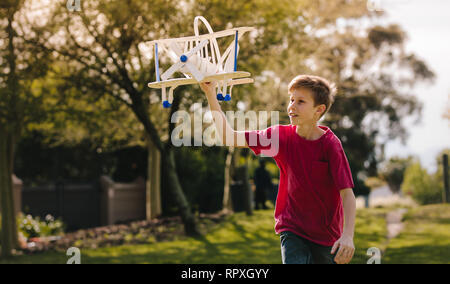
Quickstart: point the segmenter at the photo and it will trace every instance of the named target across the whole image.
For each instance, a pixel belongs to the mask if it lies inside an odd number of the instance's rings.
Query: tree
[[[24,135],[31,135],[38,131],[43,137],[43,142],[51,147],[62,145],[67,146],[75,146],[88,140],[93,146],[93,150],[104,152],[110,152],[124,147],[137,146],[145,146],[145,133],[142,126],[126,105],[117,100],[111,100],[104,96],[89,96],[89,87],[83,86],[79,89],[65,82],[71,77],[70,70],[66,70],[62,64],[55,62],[50,65],[46,76],[33,82],[33,88],[37,94],[42,94],[43,109],[40,115],[40,120],[28,124],[24,129]],[[121,121],[117,121],[117,117],[121,117]]]
[[[409,156],[411,157],[405,158],[393,157],[389,159],[389,160],[381,171],[380,175],[382,179],[386,181],[392,193],[397,193],[400,191],[403,181],[404,177],[404,173],[406,169],[413,161],[413,157]]]
[[[441,182],[438,180],[436,175],[430,175],[427,170],[422,167],[419,161],[415,161],[406,169],[405,174],[404,181],[401,186],[402,192],[406,195],[410,196],[422,205],[438,203],[442,202],[442,191],[443,187]]]
[[[13,206],[12,181],[14,155],[16,146],[21,136],[23,128],[31,121],[36,121],[41,109],[42,97],[34,93],[32,86],[34,80],[45,75],[49,59],[49,54],[30,45],[21,39],[20,34],[16,27],[18,22],[25,15],[25,0],[8,0],[0,5],[0,71],[0,180],[2,227],[2,257],[11,256],[13,249],[18,245],[16,220]]]
[[[68,75],[64,83],[78,89],[84,96],[106,97],[119,101],[131,110],[143,127],[152,144],[161,152],[163,175],[166,188],[175,199],[185,226],[186,233],[190,235],[198,234],[196,222],[181,188],[176,172],[172,146],[169,139],[163,141],[164,132],[171,132],[173,126],[170,122],[171,114],[179,109],[180,97],[176,97],[170,112],[163,111],[159,104],[150,106],[151,101],[157,98],[156,93],[150,93],[146,85],[153,79],[149,76],[154,74],[154,64],[144,52],[150,52],[145,43],[158,33],[158,37],[170,36],[183,25],[183,20],[177,7],[178,1],[161,1],[157,2],[135,1],[82,1],[82,12],[70,12],[60,1],[51,7],[51,13],[48,17],[48,25],[44,28],[34,27],[33,32],[42,35],[37,39],[24,36],[25,40],[44,51],[51,52],[64,67]]]

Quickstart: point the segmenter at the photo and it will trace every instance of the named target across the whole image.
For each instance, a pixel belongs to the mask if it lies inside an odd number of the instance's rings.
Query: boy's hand
[[[209,95],[213,95],[215,94],[215,90],[217,83],[218,82],[214,81],[212,82],[208,82],[200,83],[200,87],[205,94]]]
[[[337,240],[334,244],[332,248],[331,253],[333,255],[337,248],[339,250],[338,251],[334,259],[337,264],[345,264],[350,262],[353,256],[355,250],[353,242],[353,238],[345,235],[342,235],[340,239]]]

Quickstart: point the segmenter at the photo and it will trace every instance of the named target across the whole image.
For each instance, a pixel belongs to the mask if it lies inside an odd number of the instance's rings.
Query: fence
[[[95,227],[100,225],[100,184],[96,181],[84,183],[71,183],[60,181],[53,184],[49,184],[40,186],[24,186],[22,192],[22,210],[25,214],[29,214],[43,218],[48,214],[50,214],[57,218],[61,218],[67,226],[65,230],[71,231],[83,228]]]
[[[72,183],[64,181],[60,181],[52,184],[37,186],[24,186],[21,193],[17,193],[19,197],[15,199],[21,201],[22,212],[43,218],[48,214],[50,214],[57,218],[61,218],[67,226],[65,230],[70,231],[84,228],[88,228],[119,223],[134,220],[142,220],[146,218],[145,211],[145,180],[139,177],[134,183],[115,183],[109,177],[103,176],[97,181],[82,183]]]
[[[134,220],[141,220],[146,219],[146,200],[145,181],[143,178],[139,178],[132,183],[116,183],[106,176],[102,176],[101,179],[102,194],[101,199],[101,221],[102,225],[109,225]]]

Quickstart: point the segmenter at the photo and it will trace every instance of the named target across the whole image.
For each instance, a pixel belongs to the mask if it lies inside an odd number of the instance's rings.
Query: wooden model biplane
[[[173,100],[173,93],[174,89],[181,85],[186,85],[206,82],[217,81],[217,86],[218,90],[217,95],[218,100],[225,101],[231,100],[231,90],[234,85],[253,83],[254,79],[248,78],[251,74],[249,72],[237,71],[237,58],[239,50],[238,42],[241,36],[247,32],[254,30],[252,27],[244,27],[234,28],[218,32],[214,32],[205,18],[201,16],[197,16],[194,20],[194,28],[195,36],[157,40],[148,43],[154,44],[156,81],[148,84],[149,88],[162,88],[162,95],[163,107],[168,109],[171,105]],[[163,51],[169,56],[173,63],[173,65],[160,75],[159,62],[159,50]],[[218,38],[225,37],[234,35],[234,39],[222,55],[217,42]],[[208,30],[208,34],[199,35],[198,24],[200,19]],[[180,72],[184,74],[185,78],[171,78],[175,72]],[[169,93],[167,98],[166,91],[169,86]]]

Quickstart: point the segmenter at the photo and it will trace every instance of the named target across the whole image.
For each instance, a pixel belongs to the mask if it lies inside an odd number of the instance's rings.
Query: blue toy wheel
[[[217,95],[217,99],[220,101],[223,101],[224,99],[223,94],[222,93],[218,93]]]
[[[231,99],[231,95],[230,94],[226,94],[225,98],[224,96],[224,101],[230,101]]]
[[[166,108],[170,108],[171,106],[171,105],[168,101],[164,101],[163,103],[163,107]]]

